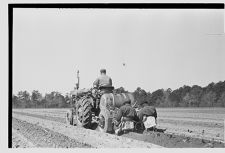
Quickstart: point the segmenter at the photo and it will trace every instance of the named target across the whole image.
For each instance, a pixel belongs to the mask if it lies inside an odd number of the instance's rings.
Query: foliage
[[[139,105],[146,101],[151,105],[154,105],[158,107],[225,107],[225,82],[221,81],[217,83],[211,83],[205,87],[201,87],[194,84],[192,87],[184,85],[185,86],[178,88],[180,89],[173,90],[169,88],[165,90],[166,89],[159,89],[151,93],[144,90],[138,87],[133,93],[135,99]],[[50,93],[47,93],[43,96],[38,90],[33,90],[31,94],[26,91],[20,91],[15,95],[14,93],[12,99],[12,104],[13,108],[61,108],[70,107],[69,101],[71,100],[69,94],[66,94],[64,97],[61,93],[54,91]],[[128,92],[122,87],[121,87],[114,90],[114,93],[124,93]]]
[[[66,101],[68,97],[64,97],[61,93],[54,91],[50,93],[45,94],[44,98],[40,92],[36,90],[33,90],[30,97],[29,93],[26,91],[19,91],[17,95],[13,95],[12,100],[12,104],[13,108],[63,108],[71,106],[66,102]]]
[[[224,107],[225,105],[225,81],[223,82],[219,81],[221,82],[215,83],[211,82],[208,86],[204,87],[201,87],[197,85],[193,85],[192,87],[184,85],[184,86],[172,91],[170,88],[166,89],[167,90],[161,89],[159,89],[151,93],[147,91],[147,96],[145,95],[146,91],[145,91],[139,87],[133,92],[136,102],[137,100],[139,105],[140,104],[144,101],[146,101],[150,104],[159,107]]]
[[[145,90],[140,88],[139,86],[133,93],[135,100],[136,98],[137,104],[140,104],[144,102],[144,100],[145,102],[147,98],[147,94]]]
[[[121,93],[127,93],[129,91],[126,91],[123,87],[119,87],[121,88],[114,89],[114,93],[120,94]]]

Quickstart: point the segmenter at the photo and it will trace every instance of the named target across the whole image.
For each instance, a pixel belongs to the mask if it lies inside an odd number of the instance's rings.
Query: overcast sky
[[[80,69],[80,88],[91,88],[93,81],[98,77],[100,68],[106,68],[108,75],[112,77],[113,85],[117,88],[121,86],[130,91],[134,91],[138,86],[148,91],[152,92],[155,90],[163,88],[170,88],[175,89],[185,85],[191,86],[195,84],[205,86],[212,82],[225,81],[225,56],[224,15],[224,10],[190,10],[171,9],[167,10],[155,9],[131,9],[127,10],[117,9],[20,9],[14,9],[13,32],[13,92],[16,93],[21,90],[26,90],[30,92],[33,90],[38,90],[42,93],[54,91],[58,91],[64,94],[72,90],[76,82],[76,71]]]

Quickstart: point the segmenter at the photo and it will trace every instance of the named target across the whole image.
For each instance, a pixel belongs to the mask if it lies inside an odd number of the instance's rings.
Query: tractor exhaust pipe
[[[76,88],[78,91],[79,87],[80,80],[79,73],[79,69],[77,72],[77,79]]]

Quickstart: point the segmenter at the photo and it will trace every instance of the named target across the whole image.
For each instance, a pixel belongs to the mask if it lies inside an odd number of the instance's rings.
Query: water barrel
[[[132,105],[133,103],[134,105],[134,96],[130,93],[123,93],[119,94],[107,93],[109,94],[105,94],[101,97],[100,104],[100,109],[106,109],[104,108],[110,109],[114,109],[116,107],[118,108],[122,106],[125,101],[129,101],[130,100]]]

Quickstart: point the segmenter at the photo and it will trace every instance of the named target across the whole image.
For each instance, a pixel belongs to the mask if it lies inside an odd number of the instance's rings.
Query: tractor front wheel
[[[72,109],[71,109],[67,111],[66,116],[66,124],[69,125],[73,125],[73,114],[74,110]]]

